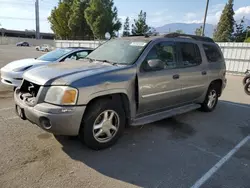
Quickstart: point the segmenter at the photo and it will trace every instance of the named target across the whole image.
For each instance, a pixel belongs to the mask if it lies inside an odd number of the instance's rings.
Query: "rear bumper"
[[[46,103],[40,103],[32,107],[28,105],[27,105],[25,101],[21,100],[20,95],[19,89],[16,89],[15,93],[14,94],[14,98],[16,105],[20,107],[23,110],[24,114],[24,118],[37,125],[43,129],[51,133],[58,135],[65,135],[74,136],[78,135],[82,119],[83,114],[85,110],[86,106],[76,106],[66,107],[54,105]],[[50,126],[47,125],[49,124]]]
[[[9,71],[1,69],[1,82],[4,84],[16,87],[20,86],[22,82],[22,78],[23,74],[22,72],[17,72]]]

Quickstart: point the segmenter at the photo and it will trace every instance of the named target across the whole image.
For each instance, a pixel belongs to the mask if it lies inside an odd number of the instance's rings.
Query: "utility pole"
[[[204,36],[206,23],[207,13],[209,4],[209,0],[207,0],[206,8],[205,13],[203,25],[202,32],[202,36]]]
[[[39,0],[36,0],[35,5],[35,9],[36,23],[36,39],[40,39],[40,30],[39,15]]]

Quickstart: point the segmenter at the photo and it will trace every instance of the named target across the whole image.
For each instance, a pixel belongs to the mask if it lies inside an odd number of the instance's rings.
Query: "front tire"
[[[244,90],[247,95],[250,95],[250,82],[249,82],[244,86]]]
[[[120,106],[118,101],[107,99],[100,99],[90,104],[90,105],[87,109],[86,113],[83,118],[80,130],[79,135],[80,140],[84,142],[88,147],[96,150],[103,149],[112,146],[118,140],[122,133],[124,129],[126,120],[124,111],[121,104]]]
[[[205,112],[211,112],[216,108],[218,101],[218,96],[219,98],[218,91],[218,87],[216,87],[216,84],[211,84],[209,87],[206,97],[203,103],[202,104],[201,110]]]

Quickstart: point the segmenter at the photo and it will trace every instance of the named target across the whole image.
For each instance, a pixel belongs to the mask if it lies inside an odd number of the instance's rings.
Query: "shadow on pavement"
[[[77,139],[68,139],[65,137],[55,137],[62,145],[63,151],[73,159],[80,161],[104,175],[113,178],[142,187],[156,187],[160,185],[164,179],[166,182],[168,178],[185,185],[183,172],[188,173],[191,173],[184,176],[193,176],[190,181],[192,182],[197,178],[195,170],[199,171],[202,167],[209,168],[211,164],[205,162],[201,162],[197,153],[189,150],[185,144],[186,140],[196,135],[201,134],[201,130],[197,130],[192,126],[186,122],[184,123],[177,120],[179,117],[166,119],[150,124],[138,127],[130,127],[125,130],[124,134],[113,147],[99,151],[94,151],[86,147]],[[216,113],[224,113],[225,109],[232,108],[234,110],[241,108],[238,103],[233,104],[233,105],[226,101],[224,101],[219,104],[219,108],[208,116],[201,112],[192,112],[197,116],[203,116],[202,120],[210,121],[206,117],[211,118]],[[244,134],[250,134],[249,130],[250,123],[241,129],[245,132],[249,132]],[[193,172],[189,170],[189,165],[193,165]],[[206,139],[202,136],[202,142]],[[250,105],[243,105],[246,106],[250,108]]]
[[[94,151],[88,148],[77,139],[68,139],[65,137],[57,136],[56,138],[63,146],[63,151],[73,159],[80,161],[104,175],[129,183],[139,186],[146,187],[154,186],[159,181],[163,179],[163,176],[167,175],[163,172],[167,169],[163,166],[167,165],[168,161],[164,161],[165,155],[168,155],[168,145],[178,141],[182,142],[189,137],[193,136],[196,132],[190,125],[179,122],[174,118],[169,118],[154,123],[154,125],[149,124],[147,125],[136,127],[127,127],[123,135],[115,145],[107,149],[98,151]]]

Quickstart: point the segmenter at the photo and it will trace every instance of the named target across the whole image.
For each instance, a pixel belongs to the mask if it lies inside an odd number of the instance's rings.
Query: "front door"
[[[146,57],[141,66],[140,71],[138,74],[139,92],[139,107],[138,114],[142,115],[146,113],[150,113],[154,111],[160,110],[164,108],[170,108],[178,105],[180,98],[181,88],[181,84],[179,80],[179,72],[176,53],[176,48],[175,43],[171,42],[159,42],[154,45],[148,53]],[[163,67],[160,69],[154,69],[148,64],[149,60],[154,60],[163,62]]]

